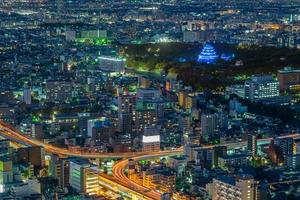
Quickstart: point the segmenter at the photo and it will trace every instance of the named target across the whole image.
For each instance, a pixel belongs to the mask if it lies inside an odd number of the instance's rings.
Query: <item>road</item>
[[[30,146],[40,146],[44,147],[45,151],[49,153],[55,154],[68,157],[75,156],[73,157],[92,158],[128,158],[140,156],[151,155],[154,153],[152,152],[124,152],[126,153],[116,152],[112,153],[106,152],[101,152],[97,153],[91,152],[76,151],[58,147],[48,144],[42,142],[29,137],[25,136],[17,130],[15,129],[10,125],[0,122],[0,135],[1,135],[9,139],[17,142],[20,141]],[[176,152],[176,150],[172,150],[174,151],[166,151],[166,155],[168,153]]]
[[[0,134],[5,137],[16,141],[21,141],[26,144],[32,146],[40,146],[44,147],[45,151],[49,153],[56,154],[64,156],[72,156],[90,158],[131,158],[135,160],[149,159],[154,157],[158,157],[179,154],[183,153],[183,147],[177,149],[171,150],[162,151],[154,152],[138,152],[116,153],[106,153],[104,152],[100,153],[78,152],[74,152],[70,150],[53,146],[23,135],[17,130],[16,130],[10,125],[0,122]],[[148,198],[152,199],[157,200],[161,199],[161,194],[158,192],[139,185],[130,180],[125,174],[125,170],[128,165],[128,159],[124,159],[116,163],[113,167],[113,173],[115,181],[119,182],[125,187],[137,192],[139,194],[141,194]]]
[[[113,166],[113,173],[114,179],[121,183],[126,187],[140,194],[142,194],[152,199],[161,199],[161,193],[150,189],[140,185],[132,181],[126,176],[125,171],[128,166],[128,158],[134,159],[135,161],[157,157],[179,154],[183,154],[183,147],[176,149],[163,151],[153,152],[136,152],[114,153],[101,152],[99,153],[83,152],[66,149],[47,144],[29,137],[25,136],[17,130],[10,125],[2,122],[0,122],[0,135],[4,136],[9,139],[16,141],[21,141],[26,144],[32,146],[40,146],[44,147],[45,151],[49,153],[56,154],[63,156],[71,156],[87,158],[124,158]],[[241,142],[224,144],[210,145],[199,147],[202,148],[210,148],[216,146],[220,146],[224,145],[228,147],[245,146],[247,142],[243,141]],[[300,137],[300,134],[291,134],[287,135],[280,136],[277,138],[296,137]],[[267,142],[272,140],[274,138],[267,138],[258,140],[262,142],[266,141]]]
[[[64,148],[57,147],[49,144],[44,143],[38,140],[25,136],[20,132],[10,125],[0,121],[0,134],[7,138],[17,142],[20,141],[31,146],[40,146],[44,147],[45,151],[50,153],[57,154],[64,156],[71,156],[89,158],[129,158],[143,156],[150,156],[156,153],[164,153],[169,154],[177,151],[177,149],[169,151],[151,152],[127,152],[123,153],[119,152],[115,153],[101,152],[97,153],[91,152],[77,151]],[[221,144],[202,146],[199,148],[211,148],[215,146],[227,146],[228,148],[232,147],[241,146],[245,146],[247,142],[244,141],[240,142],[224,144]],[[290,134],[277,137],[279,138],[294,137],[292,138],[299,137],[300,139],[300,134]],[[274,138],[265,138],[264,139],[260,139],[257,141],[270,141]]]
[[[113,170],[112,171],[115,178],[120,181],[127,186],[127,187],[140,193],[144,193],[147,196],[153,199],[157,200],[161,199],[161,193],[158,192],[153,190],[149,190],[149,188],[144,187],[132,181],[126,176],[125,171],[128,166],[128,159],[125,159],[118,162],[113,166]],[[141,160],[164,156],[183,153],[183,148],[179,148],[179,149],[167,151],[163,151],[152,153],[151,155],[147,155],[139,156],[132,157],[132,159],[136,161]]]

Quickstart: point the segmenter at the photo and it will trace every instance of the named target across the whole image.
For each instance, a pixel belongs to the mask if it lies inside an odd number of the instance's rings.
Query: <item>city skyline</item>
[[[300,0],[261,0],[257,1],[241,0],[97,0],[0,0],[0,199],[24,200],[217,200],[287,200],[300,199]]]

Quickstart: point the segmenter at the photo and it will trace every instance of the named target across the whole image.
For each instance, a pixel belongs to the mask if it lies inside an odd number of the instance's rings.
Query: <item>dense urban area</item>
[[[67,0],[0,0],[0,199],[9,200],[213,200],[300,200],[300,0]]]

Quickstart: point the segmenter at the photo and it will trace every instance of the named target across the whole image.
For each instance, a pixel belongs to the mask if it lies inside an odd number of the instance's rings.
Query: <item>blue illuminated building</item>
[[[206,43],[198,57],[197,61],[200,63],[213,64],[215,64],[218,58],[218,56],[214,48],[211,44],[207,43]]]

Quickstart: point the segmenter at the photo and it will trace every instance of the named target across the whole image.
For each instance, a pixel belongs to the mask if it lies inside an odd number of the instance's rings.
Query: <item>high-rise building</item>
[[[136,113],[137,113],[136,118],[136,124],[137,132],[139,133],[143,133],[146,128],[153,128],[157,126],[158,119],[157,117],[157,113],[156,109],[147,109],[143,108],[145,109],[138,109]]]
[[[59,182],[60,187],[63,188],[70,186],[70,160],[71,162],[72,158],[62,158],[64,159],[60,159],[59,162],[60,173]]]
[[[160,134],[158,129],[156,128],[147,128],[143,130],[145,131],[144,132],[142,140],[143,150],[144,151],[148,152],[159,151],[160,149]]]
[[[31,89],[27,88],[23,90],[23,100],[25,104],[30,105],[31,103]]]
[[[83,159],[73,159],[71,160],[70,161],[70,186],[78,192],[83,193],[90,195],[95,195],[98,193],[99,187],[99,174],[97,170],[93,168],[89,162],[87,160]]]
[[[300,69],[295,69],[291,67],[286,67],[282,70],[278,70],[277,74],[278,82],[279,80],[280,91],[285,91],[288,89],[295,89],[300,88]]]
[[[88,120],[90,116],[90,113],[79,113],[79,117],[78,122],[79,132],[81,136],[87,136],[88,130]]]
[[[252,101],[275,97],[279,96],[279,82],[276,80],[270,75],[266,75],[262,76],[252,76],[251,80],[245,81],[245,98],[250,100]]]
[[[124,133],[132,133],[132,132],[134,128],[134,124],[136,116],[136,96],[132,95],[120,95],[118,98],[118,112],[119,126],[119,130]]]
[[[212,200],[228,199],[241,200],[255,200],[256,198],[256,191],[255,182],[252,176],[248,175],[239,175],[241,176],[233,177],[227,176],[223,176],[216,178],[213,179],[213,182],[211,186]]]
[[[70,186],[78,192],[84,192],[84,169],[89,168],[90,166],[89,162],[87,160],[83,159],[74,159],[70,161]]]
[[[247,144],[248,149],[248,153],[253,156],[256,156],[257,154],[257,138],[255,134],[248,134],[248,141],[247,139],[248,145]]]
[[[36,139],[38,140],[42,140],[44,139],[44,135],[43,124],[37,123],[33,123],[35,124],[32,124],[31,136]]]
[[[201,129],[202,137],[206,140],[208,140],[209,137],[213,135],[217,128],[217,121],[218,123],[217,115],[213,114],[202,114],[201,117]]]
[[[159,90],[153,89],[139,89],[137,92],[136,113],[136,129],[138,133],[143,133],[145,128],[154,128],[157,126],[158,122],[158,117],[160,113],[162,112],[157,109],[160,105],[160,94]]]

